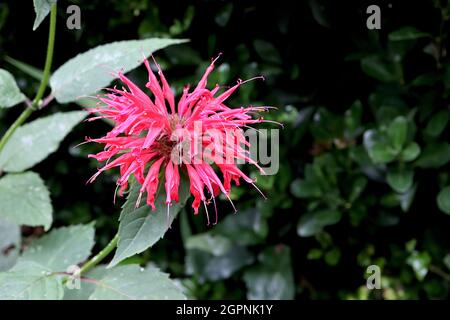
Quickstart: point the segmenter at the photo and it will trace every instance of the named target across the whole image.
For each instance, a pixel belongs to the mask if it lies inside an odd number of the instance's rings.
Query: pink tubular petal
[[[154,204],[155,198],[155,194],[157,190],[158,186],[159,176],[159,170],[161,165],[164,160],[164,158],[160,158],[154,162],[153,163],[148,171],[147,175],[144,182],[141,187],[140,191],[141,193],[145,191],[147,192],[147,204],[151,206],[154,211],[156,208]]]

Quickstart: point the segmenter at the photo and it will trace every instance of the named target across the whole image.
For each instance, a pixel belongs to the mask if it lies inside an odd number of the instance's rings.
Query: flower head
[[[249,107],[231,108],[226,105],[227,98],[245,81],[239,80],[236,84],[221,93],[218,84],[211,90],[206,87],[208,75],[213,71],[216,58],[212,62],[195,88],[192,90],[186,85],[177,104],[174,95],[160,67],[155,61],[158,77],[153,72],[147,59],[143,59],[148,72],[148,81],[146,86],[152,94],[151,98],[119,71],[118,77],[127,88],[110,88],[107,94],[98,96],[99,105],[90,111],[99,115],[89,120],[104,118],[114,121],[114,127],[104,137],[86,140],[106,145],[104,151],[88,156],[107,163],[90,179],[91,183],[100,173],[117,166],[120,170],[120,177],[117,182],[120,196],[128,187],[129,178],[133,175],[141,187],[137,207],[142,195],[146,194],[146,203],[155,210],[155,195],[163,177],[167,206],[179,201],[180,170],[186,172],[190,183],[190,192],[194,198],[192,206],[196,214],[202,201],[205,206],[212,200],[215,205],[215,198],[222,192],[228,199],[232,180],[238,185],[241,178],[256,187],[253,181],[237,167],[237,160],[251,163],[263,171],[250,157],[244,146],[250,146],[243,135],[243,127],[264,121],[261,117],[254,119],[249,114],[268,110],[267,107]],[[222,179],[216,172],[217,168],[221,173]]]

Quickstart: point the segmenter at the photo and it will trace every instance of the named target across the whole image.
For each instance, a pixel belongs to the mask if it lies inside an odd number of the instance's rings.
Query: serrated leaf
[[[21,244],[21,233],[20,227],[16,224],[11,223],[0,219],[0,271],[4,271],[10,269],[15,263],[19,255]]]
[[[96,282],[96,288],[89,300],[182,300],[186,299],[179,288],[170,280],[168,275],[159,271],[158,269],[153,267],[141,268],[136,265],[126,265],[117,267],[110,269],[105,277]]]
[[[53,274],[51,270],[34,262],[28,261],[23,261],[7,272],[0,273],[0,300],[58,300],[62,299],[64,292],[61,276]]]
[[[18,104],[22,102],[26,99],[25,95],[21,92],[17,85],[13,76],[7,71],[3,69],[0,69],[0,108],[8,108]]]
[[[29,248],[24,252],[20,259],[21,260],[33,261],[54,271],[64,272],[70,266],[75,265],[86,260],[89,256],[94,243],[94,236],[95,232],[93,224],[87,225],[76,225],[55,229],[41,238],[33,242]]]
[[[439,193],[437,197],[437,203],[440,210],[447,214],[450,214],[450,186],[446,186],[446,187],[442,189]]]
[[[71,111],[73,112],[56,113],[52,115],[35,120],[17,129],[8,141],[0,155],[0,169],[7,172],[21,172],[33,166],[46,158],[50,154],[57,150],[59,144],[72,129],[76,125],[86,116],[86,112],[82,111]]]
[[[179,191],[179,203],[172,204],[169,208],[170,219],[168,222],[167,213],[167,206],[165,203],[165,197],[164,185],[161,181],[155,198],[155,205],[156,209],[154,212],[146,203],[146,196],[143,196],[139,208],[135,208],[139,193],[140,186],[137,182],[133,183],[129,195],[121,213],[119,229],[119,237],[117,249],[113,259],[108,267],[113,267],[123,260],[129,257],[142,252],[154,244],[163,237],[171,223],[178,213],[184,206],[189,196],[189,184],[186,180],[182,179]]]
[[[154,38],[150,39],[120,41],[98,46],[86,52],[80,54],[68,61],[55,71],[50,79],[50,84],[53,94],[58,102],[63,103],[74,101],[83,96],[89,95],[98,91],[108,85],[115,78],[110,71],[121,71],[125,73],[135,68],[141,64],[144,56],[148,56],[155,51],[166,47],[172,45],[186,42],[188,40],[176,39],[165,39]]]
[[[42,22],[49,13],[51,9],[51,7],[58,1],[56,0],[33,0],[35,13],[36,13],[36,16],[33,27],[33,31],[37,29]]]
[[[51,226],[52,220],[52,208],[48,190],[39,175],[33,172],[28,172],[17,174],[8,174],[0,179],[0,218],[19,225],[36,226],[43,226],[47,230]]]

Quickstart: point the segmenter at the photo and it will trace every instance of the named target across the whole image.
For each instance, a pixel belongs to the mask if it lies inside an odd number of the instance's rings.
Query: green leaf
[[[219,219],[219,223],[213,231],[215,234],[219,234],[229,239],[234,243],[240,245],[255,245],[264,242],[269,230],[267,221],[259,210],[253,209],[248,209],[244,211],[240,211],[236,214],[228,215],[221,222]]]
[[[33,242],[29,248],[24,252],[20,259],[21,260],[33,261],[54,271],[64,272],[70,266],[75,265],[86,260],[89,256],[94,243],[94,235],[95,231],[92,224],[86,225],[76,225],[55,229],[41,238]]]
[[[410,189],[413,183],[413,179],[414,173],[412,170],[405,170],[391,169],[387,174],[387,181],[391,188],[397,192],[402,193],[403,193]]]
[[[0,169],[7,172],[21,172],[33,166],[46,158],[50,154],[57,150],[59,144],[72,129],[76,125],[87,115],[84,111],[71,111],[73,112],[56,113],[49,116],[40,118],[24,125],[15,131],[5,146],[0,156]]]
[[[384,61],[378,56],[369,56],[361,60],[361,67],[364,72],[368,75],[382,82],[392,82],[397,80],[397,77],[391,66]]]
[[[225,254],[218,256],[214,256],[206,252],[198,250],[188,250],[186,257],[186,273],[189,275],[194,275],[202,282],[206,280],[216,281],[218,280],[227,279],[235,272],[245,266],[250,264],[255,260],[252,254],[246,247],[234,246]]]
[[[415,142],[411,142],[401,151],[400,156],[400,157],[402,160],[407,162],[415,160],[419,155],[421,150],[420,151],[420,146]]]
[[[277,64],[280,64],[282,60],[280,55],[277,49],[269,42],[263,40],[257,39],[253,41],[253,43],[255,50],[260,57],[265,61]]]
[[[400,151],[403,145],[406,141],[408,130],[408,124],[406,118],[402,116],[398,116],[400,117],[395,118],[390,124],[387,129],[387,134],[389,138],[391,144],[394,148],[396,150]]]
[[[429,34],[418,30],[414,27],[410,26],[407,26],[392,32],[388,35],[389,40],[392,41],[397,41],[412,40],[425,37],[429,37],[431,35]]]
[[[52,224],[52,208],[48,190],[39,175],[33,172],[27,172],[18,174],[8,174],[0,179],[0,218],[19,225],[36,226],[43,226],[47,231]]]
[[[416,160],[416,165],[422,168],[437,168],[442,166],[446,164],[450,161],[450,145],[446,142],[442,142],[438,143],[431,144],[426,146],[421,153],[421,156]]]
[[[189,196],[189,184],[186,180],[182,179],[179,191],[179,202],[170,206],[170,218],[167,217],[167,206],[165,203],[165,197],[164,184],[160,183],[155,199],[156,210],[154,212],[146,203],[146,196],[142,197],[139,208],[135,208],[139,193],[140,186],[137,182],[133,183],[130,193],[121,213],[119,229],[119,237],[118,246],[114,257],[109,266],[112,267],[116,265],[121,261],[129,257],[142,252],[153,245],[162,238],[178,213],[184,206]]]
[[[439,209],[445,213],[450,214],[450,186],[446,186],[446,187],[442,189],[439,193],[437,197],[437,202]]]
[[[195,249],[210,253],[215,256],[219,256],[225,254],[231,249],[232,245],[231,241],[227,238],[219,235],[213,235],[209,233],[200,234],[194,235],[188,238],[185,245],[186,249],[192,250]]]
[[[49,13],[51,9],[51,7],[58,1],[56,0],[33,0],[35,13],[36,13],[36,16],[33,27],[33,31],[37,29],[42,22]]]
[[[384,143],[380,142],[375,142],[368,150],[368,152],[369,156],[374,163],[388,163],[394,160],[396,156],[396,152],[388,145]]]
[[[419,252],[415,251],[408,257],[407,262],[407,264],[411,266],[413,269],[415,273],[418,280],[421,281],[424,279],[428,272],[428,268],[431,262],[431,258],[429,254],[426,252]]]
[[[106,86],[116,77],[111,75],[111,71],[121,71],[125,73],[135,68],[141,64],[144,56],[148,56],[155,51],[174,44],[184,43],[188,40],[174,39],[164,39],[154,38],[152,39],[134,40],[120,41],[99,46],[78,55],[67,62],[54,72],[50,80],[50,84],[53,94],[58,102],[63,103],[74,101],[83,96],[93,94]]]
[[[402,194],[397,195],[400,202],[400,206],[403,212],[408,212],[412,203],[414,199],[415,194],[417,189],[417,184],[416,184],[406,192]]]
[[[9,269],[15,264],[17,259],[19,255],[21,244],[21,232],[20,227],[16,224],[11,223],[0,219],[0,271],[4,271]]]
[[[426,73],[428,74],[424,74],[420,75],[414,79],[411,83],[411,86],[432,86],[436,84],[440,79],[440,78],[437,74],[433,73]]]
[[[247,294],[247,298],[250,300],[284,300],[293,299],[295,294],[295,285],[292,267],[290,248],[284,245],[278,245],[278,246],[266,248],[258,257],[260,264],[244,273],[244,280],[248,289]]]
[[[436,137],[440,135],[444,130],[449,120],[449,112],[446,110],[441,110],[441,111],[433,115],[429,122],[428,123],[425,129],[425,132],[429,135],[433,137]]]
[[[352,185],[351,192],[349,196],[349,200],[350,202],[354,202],[361,194],[364,190],[365,189],[368,182],[367,178],[363,176],[360,176],[354,180]]]
[[[341,256],[341,252],[339,248],[337,247],[333,247],[332,249],[327,252],[324,256],[324,259],[327,264],[331,266],[334,266],[338,264]]]
[[[51,270],[31,261],[24,261],[17,264],[14,268],[7,272],[0,273],[0,300],[58,300],[62,299],[64,292],[61,277],[55,274],[53,274]]]
[[[96,288],[89,300],[178,300],[182,300],[186,299],[180,289],[170,280],[168,275],[159,271],[158,269],[153,267],[141,268],[136,265],[126,265],[117,267],[110,269],[105,277],[96,282]]]
[[[450,254],[446,254],[443,260],[444,263],[446,267],[450,270]]]
[[[8,56],[4,56],[4,60],[23,72],[28,75],[39,81],[42,80],[43,76],[43,71],[39,69],[25,63]]]
[[[341,220],[342,214],[341,212],[334,210],[322,210],[318,211],[312,212],[307,213],[300,218],[297,228],[297,232],[299,236],[304,237],[308,237],[316,234],[322,231],[325,226],[332,225],[337,223]]]
[[[25,95],[21,92],[16,83],[13,76],[7,71],[3,69],[0,69],[0,108],[8,108],[18,104],[22,102],[26,99]]]
[[[291,184],[290,190],[293,195],[298,198],[316,198],[321,196],[322,192],[319,185],[314,182],[316,181],[308,181],[299,179],[295,179]]]

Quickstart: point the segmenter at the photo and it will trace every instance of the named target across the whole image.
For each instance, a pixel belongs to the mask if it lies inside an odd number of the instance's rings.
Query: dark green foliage
[[[450,262],[450,187],[449,100],[450,90],[449,29],[450,9],[448,1],[394,2],[392,8],[382,4],[382,29],[369,31],[365,26],[367,4],[313,0],[297,4],[281,1],[278,6],[260,1],[195,1],[195,6],[181,2],[133,0],[127,1],[73,1],[81,7],[83,28],[79,31],[60,30],[57,40],[59,46],[56,66],[78,52],[99,44],[117,40],[158,36],[189,38],[191,42],[160,51],[155,55],[179,94],[185,83],[196,83],[212,57],[224,52],[209,84],[232,85],[237,80],[264,74],[266,82],[253,81],[242,86],[232,101],[236,106],[261,103],[278,107],[264,117],[284,123],[280,138],[280,169],[276,176],[258,177],[258,184],[268,197],[266,201],[249,185],[232,190],[232,198],[240,211],[236,215],[226,200],[219,202],[219,225],[207,226],[204,211],[195,217],[189,205],[182,212],[162,241],[133,260],[143,264],[152,261],[174,278],[180,278],[190,297],[211,299],[224,298],[299,298],[444,299],[449,297]],[[97,148],[89,145],[72,149],[87,136],[99,136],[108,129],[107,123],[85,123],[70,134],[58,152],[37,167],[48,183],[53,199],[56,223],[60,225],[97,221],[99,249],[116,231],[119,206],[112,203],[115,176],[106,175],[92,186],[84,183],[95,171],[96,163],[85,158]],[[41,52],[30,58],[26,36],[32,23],[20,25],[9,14],[22,10],[17,0],[0,4],[0,59],[5,51],[13,58],[38,66],[42,65]],[[383,290],[366,289],[367,267],[375,264],[381,268]],[[4,130],[17,114],[0,110],[0,130]],[[24,74],[15,77],[24,92],[36,80]],[[131,73],[131,78],[141,84],[146,81],[145,67]],[[45,39],[41,26],[35,36]],[[3,63],[3,67],[18,73],[13,66]],[[32,16],[31,7],[22,14]],[[55,104],[50,113],[61,107]],[[64,18],[64,10],[59,11],[60,18]]]

